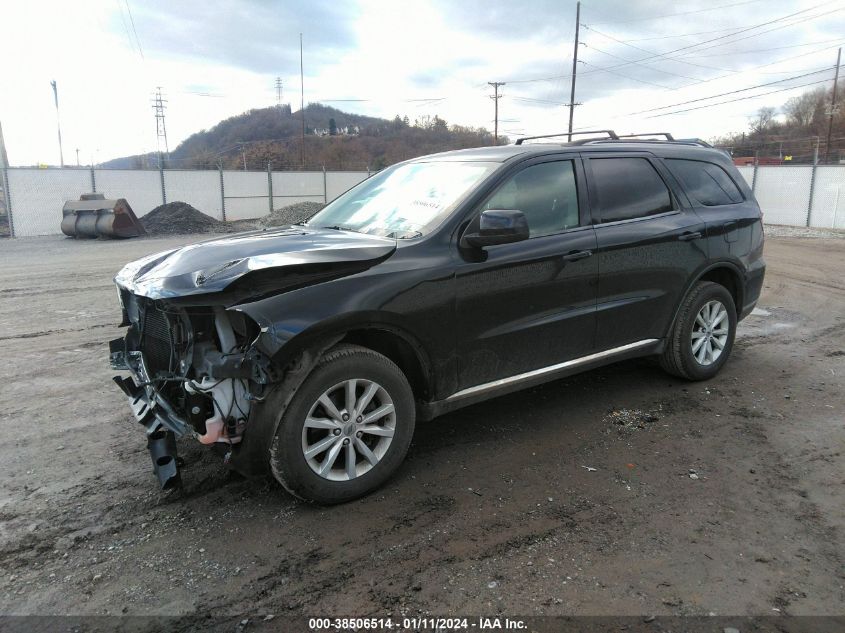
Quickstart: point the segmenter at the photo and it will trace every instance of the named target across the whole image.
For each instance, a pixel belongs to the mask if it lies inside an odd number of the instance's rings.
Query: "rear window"
[[[645,217],[670,211],[674,208],[669,190],[650,162],[644,158],[591,158],[590,163],[598,198],[599,216],[602,223]]]
[[[670,169],[679,177],[690,196],[705,206],[717,206],[735,204],[743,201],[743,196],[734,182],[721,166],[710,163],[699,161],[679,159],[667,159]]]

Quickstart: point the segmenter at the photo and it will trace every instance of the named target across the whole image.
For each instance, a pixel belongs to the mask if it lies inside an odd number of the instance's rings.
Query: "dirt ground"
[[[732,360],[714,381],[691,384],[666,376],[649,360],[627,362],[477,405],[420,426],[404,467],[386,487],[361,501],[329,509],[298,503],[270,480],[248,481],[227,472],[217,458],[194,443],[182,443],[184,490],[171,493],[158,492],[140,428],[111,379],[106,341],[122,333],[111,277],[125,261],[197,237],[85,243],[53,237],[0,242],[0,457],[5,479],[0,494],[0,614],[305,614],[309,615],[492,614],[750,614],[845,614],[845,457],[845,239],[772,238],[766,244],[768,276],[758,312],[742,324]]]

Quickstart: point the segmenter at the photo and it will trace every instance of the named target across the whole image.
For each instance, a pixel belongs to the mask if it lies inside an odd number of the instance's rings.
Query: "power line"
[[[790,23],[772,28],[767,30],[742,37],[727,43],[731,44],[748,39],[769,33],[778,30],[791,27],[799,24],[842,11],[842,8],[837,8],[826,12],[800,19]],[[699,50],[708,50],[722,45],[720,44],[714,44]],[[723,37],[731,37],[734,36],[746,31],[743,30]],[[709,43],[707,41],[699,43],[702,44]],[[723,38],[715,38],[719,40]],[[817,5],[815,8],[822,5]],[[792,16],[786,16],[789,17],[796,15],[792,14]]]
[[[599,22],[595,22],[595,24],[628,23],[632,22],[656,20],[660,19],[700,13],[746,5],[761,1],[762,0],[747,0],[744,2],[738,2],[702,9],[663,15],[622,20],[615,20]]]
[[[597,70],[594,72],[607,72],[616,76],[648,85],[668,90],[672,87],[636,78],[632,76],[616,72],[610,68],[606,67],[600,67],[584,61],[580,62]]]
[[[728,31],[737,31],[744,27],[738,26],[688,33],[670,35],[654,36],[655,37],[628,39],[623,41],[628,42],[636,42],[651,41],[667,39],[673,39],[701,35],[706,35],[714,33],[722,33]]]
[[[671,61],[675,61],[702,68],[713,70],[728,71],[728,69],[699,64],[685,60],[680,57],[668,57],[668,53],[658,53],[654,51],[633,45],[597,30],[585,24],[584,27],[594,33],[611,40],[639,51],[648,53],[654,56]],[[626,60],[631,64],[639,63],[640,59],[636,61]],[[737,34],[733,32],[731,35]]]
[[[666,109],[730,95],[773,85],[806,77],[829,71],[831,67],[826,67],[815,71],[761,84],[718,94],[659,107],[629,113],[625,116],[631,116]]]
[[[607,52],[592,45],[583,42],[582,45],[598,52],[616,59],[629,62],[647,69],[653,71],[699,82],[703,80],[697,78],[679,74],[657,68],[629,60],[620,56],[613,54]]]
[[[808,42],[808,43],[757,49],[747,49],[739,51],[734,51],[723,53],[713,53],[705,55],[700,55],[695,52],[691,53],[696,57],[701,57],[732,56],[760,52],[767,52],[777,50],[796,48],[809,46],[813,46],[821,44],[828,44],[834,42],[842,42],[843,38],[834,38],[829,40],[825,40],[818,42]]]
[[[121,20],[130,50],[134,48],[133,42],[131,37],[124,13],[123,7],[121,4],[120,0],[115,0],[118,6],[118,9],[120,13]]]
[[[138,35],[136,29],[131,9],[128,0],[124,0],[125,5],[129,16],[133,34],[140,54],[142,58],[142,60],[145,59],[144,55]]]
[[[647,57],[636,60],[636,64],[653,59],[667,56],[684,50],[688,50],[706,44],[724,39],[745,32],[756,29],[788,19],[800,14],[808,12],[826,4],[826,2],[806,9],[748,27],[746,27],[730,34],[714,38],[661,53],[656,53]],[[555,76],[553,77],[527,79],[512,79],[508,81],[511,83],[525,83],[543,81],[552,81],[562,78],[562,76]],[[834,12],[840,11],[843,9],[836,9],[836,10],[806,18],[777,28],[786,28],[810,20],[819,18]],[[634,61],[603,68],[603,70],[614,69],[631,65]],[[737,41],[758,36],[776,29],[770,29],[770,30],[748,36]]]
[[[707,108],[730,103],[747,100],[754,99],[776,93],[792,90],[798,88],[811,86],[832,81],[832,78],[812,82],[783,88],[776,90],[763,93],[756,95],[747,96],[715,103],[672,112],[653,115],[645,118],[658,118]]]

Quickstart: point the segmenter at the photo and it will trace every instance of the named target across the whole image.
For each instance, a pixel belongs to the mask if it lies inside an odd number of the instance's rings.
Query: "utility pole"
[[[578,53],[580,30],[580,0],[576,5],[576,23],[573,62],[571,81],[571,89],[570,93],[569,112],[568,139],[571,143],[571,139],[573,129],[574,109],[576,105],[575,99],[576,77],[577,73]]]
[[[305,129],[304,106],[304,79],[303,52],[302,33],[300,33],[300,62],[301,96],[301,106],[300,110],[301,126],[301,163],[303,170],[305,167]]]
[[[838,50],[836,68],[831,102],[831,106],[829,114],[829,124],[826,147],[825,158],[825,163],[829,163],[829,159],[833,121],[836,110],[836,105],[837,89],[841,57],[841,46]]]
[[[165,120],[165,112],[167,100],[162,98],[161,87],[157,87],[153,102],[153,108],[155,113],[157,136],[157,149],[159,169],[163,168],[161,146],[162,140],[165,148],[165,154],[169,159],[169,149],[167,139]]]
[[[488,82],[494,89],[494,94],[489,97],[494,100],[494,145],[498,145],[498,100],[503,96],[499,94],[499,87],[507,84],[504,82]]]
[[[81,166],[80,165],[79,154],[79,148],[77,148],[75,149],[76,155],[76,159],[77,167]]]
[[[54,94],[54,99],[56,111],[57,118],[58,140],[59,149],[60,157],[60,167],[64,167],[61,132],[59,112],[59,107],[57,93],[57,82],[52,79],[51,84]]]
[[[243,169],[246,173],[247,169],[247,162],[245,150],[245,144],[242,144],[242,151],[243,165]]]
[[[282,103],[282,79],[278,76],[275,81],[275,85],[277,102],[277,107],[281,109]]]

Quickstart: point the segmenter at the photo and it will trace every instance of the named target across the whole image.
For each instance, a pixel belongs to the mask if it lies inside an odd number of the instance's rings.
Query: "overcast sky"
[[[0,11],[0,56],[3,78],[0,113],[10,164],[59,164],[51,79],[58,82],[65,163],[76,164],[76,147],[84,164],[157,148],[151,97],[156,86],[161,86],[168,102],[166,124],[171,149],[189,135],[249,109],[275,104],[275,77],[283,78],[284,102],[299,106],[299,32],[304,33],[305,103],[319,101],[349,111],[383,117],[439,115],[450,123],[492,128],[493,110],[489,81],[507,81],[500,104],[500,130],[511,136],[566,131],[576,3],[569,0],[202,0],[91,0],[33,2],[5,0]],[[831,2],[771,0],[735,1],[586,0],[582,3],[580,47],[575,116],[575,128],[611,127],[621,132],[668,130],[679,136],[707,137],[746,129],[748,116],[763,105],[778,105],[807,88],[796,88],[755,98],[674,115],[679,110],[833,78],[837,47],[845,42],[845,0]],[[714,99],[642,112],[823,70],[819,73]]]

